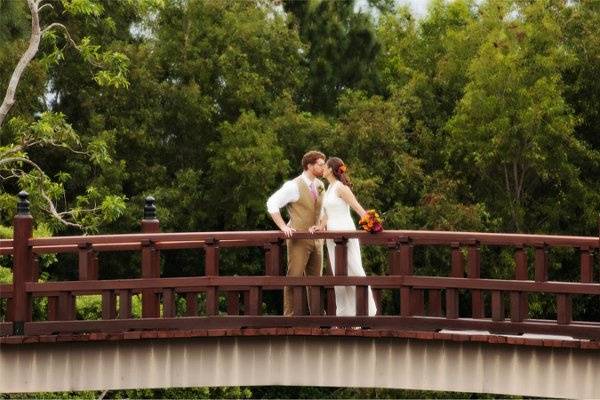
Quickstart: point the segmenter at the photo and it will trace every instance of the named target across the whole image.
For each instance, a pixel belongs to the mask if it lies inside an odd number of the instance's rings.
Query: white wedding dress
[[[346,230],[356,230],[350,211],[349,205],[341,198],[336,193],[338,187],[343,184],[339,181],[337,181],[328,187],[324,197],[322,206],[323,210],[327,217],[327,231]],[[337,308],[336,315],[341,316],[356,316],[356,288],[353,286],[335,286],[335,292],[336,304]],[[360,245],[358,239],[349,239],[347,246],[347,252],[348,276],[367,276],[362,265]],[[336,274],[335,267],[335,242],[331,239],[327,239],[326,242],[331,267],[334,274]],[[373,316],[377,311],[371,288],[369,286],[368,291],[368,315]]]

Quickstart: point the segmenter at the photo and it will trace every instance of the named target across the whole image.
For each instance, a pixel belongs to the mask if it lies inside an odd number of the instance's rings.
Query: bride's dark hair
[[[349,187],[353,187],[347,175],[347,167],[341,159],[337,157],[331,157],[326,162],[327,166],[331,168],[333,173],[335,177],[345,185]]]

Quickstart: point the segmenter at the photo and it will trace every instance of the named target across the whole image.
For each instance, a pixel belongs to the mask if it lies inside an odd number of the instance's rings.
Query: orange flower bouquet
[[[359,223],[362,229],[368,232],[373,233],[381,232],[383,229],[383,224],[382,226],[383,221],[380,216],[376,211],[372,209],[367,211],[360,219]]]

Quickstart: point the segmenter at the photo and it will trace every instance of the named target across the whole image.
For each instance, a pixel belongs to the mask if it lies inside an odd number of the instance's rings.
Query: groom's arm
[[[287,225],[281,216],[280,209],[287,205],[289,203],[297,201],[299,198],[299,194],[296,183],[288,181],[267,200],[267,209],[271,217],[280,230],[289,238],[295,230]]]

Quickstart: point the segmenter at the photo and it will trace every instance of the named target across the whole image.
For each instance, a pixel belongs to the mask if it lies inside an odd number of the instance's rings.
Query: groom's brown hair
[[[303,156],[302,160],[302,164],[303,170],[307,170],[308,166],[308,165],[315,164],[319,159],[323,159],[325,162],[326,158],[325,155],[321,152],[313,150],[308,152]]]

